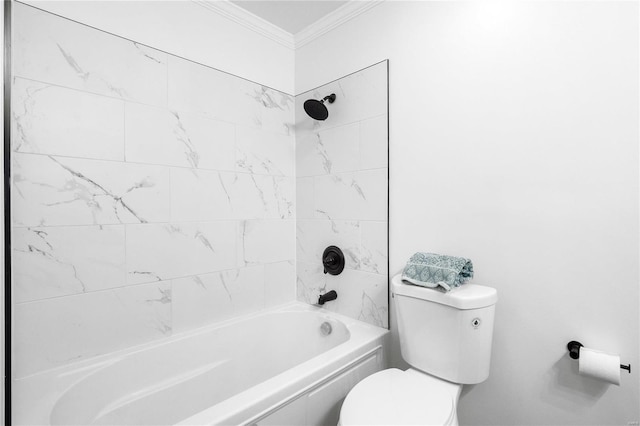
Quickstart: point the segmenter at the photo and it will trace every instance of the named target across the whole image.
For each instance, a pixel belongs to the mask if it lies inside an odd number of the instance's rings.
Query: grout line
[[[16,305],[24,305],[46,301],[78,296],[97,294],[108,292],[114,290],[131,289],[143,286],[150,286],[156,284],[161,284],[168,283],[172,286],[172,281],[181,279],[185,279],[197,276],[201,277],[202,276],[228,272],[245,269],[257,268],[262,267],[264,270],[264,266],[290,262],[293,260],[278,260],[280,261],[267,262],[251,265],[237,266],[233,268],[229,268],[200,273],[174,277],[161,280],[157,280],[146,282],[131,284],[126,284],[119,286],[93,290],[85,292],[68,294],[20,302],[13,304]]]
[[[58,225],[42,225],[38,224],[34,225],[13,225],[12,229],[52,229],[59,228],[82,227],[107,227],[130,226],[145,226],[143,227],[170,225],[181,224],[210,224],[224,222],[232,223],[241,221],[256,222],[295,222],[295,219],[289,218],[254,218],[248,219],[244,218],[238,219],[230,218],[232,219],[202,220],[182,220],[155,222],[150,222],[142,223],[138,222],[128,223],[113,223],[91,224],[80,224]]]
[[[121,101],[156,108],[164,108],[164,106],[153,103],[149,103],[122,97],[89,90],[75,87],[54,82],[45,81],[30,77],[17,74],[14,75],[14,80],[21,80],[31,82],[62,89],[108,99]]]
[[[179,165],[163,164],[116,160],[112,159],[82,157],[66,155],[32,152],[12,151],[12,154],[21,156],[24,155],[35,155],[40,156],[73,159],[90,161],[116,163],[126,165],[162,168],[175,168],[193,171],[202,171],[216,173],[235,173],[240,174],[279,178],[296,178],[292,175],[277,175],[262,173],[252,173],[247,171],[239,170],[214,169],[202,168],[195,168],[187,166]]]
[[[333,173],[313,175],[298,176],[297,179],[304,178],[315,178],[335,176],[342,175],[359,173],[360,172],[381,171],[388,170],[388,167],[377,167],[373,168],[342,171]]]
[[[131,99],[99,93],[77,88],[21,76],[14,76],[14,79],[29,81],[44,85],[63,89],[89,95],[123,102],[158,109],[165,111],[174,111],[169,106],[147,103]],[[291,137],[290,132],[283,132],[266,129],[261,126],[256,126],[229,121],[217,117],[207,116],[208,112],[204,111],[183,109],[175,110],[182,115],[192,116],[203,120],[219,122],[244,127],[250,129],[257,129],[270,134],[286,137]]]

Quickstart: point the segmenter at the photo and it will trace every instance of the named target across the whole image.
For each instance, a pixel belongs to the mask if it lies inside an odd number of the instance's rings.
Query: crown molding
[[[243,26],[288,48],[293,49],[295,48],[294,38],[292,34],[269,22],[255,15],[227,0],[191,0],[195,3],[199,5],[231,20]]]
[[[190,0],[195,3],[235,22],[242,26],[274,41],[292,50],[305,45],[335,28],[380,4],[386,0],[350,0],[342,6],[301,30],[294,35],[244,9],[228,0]]]
[[[383,2],[385,0],[352,0],[303,29],[298,32],[293,36],[295,48],[303,46],[350,20],[369,10]]]

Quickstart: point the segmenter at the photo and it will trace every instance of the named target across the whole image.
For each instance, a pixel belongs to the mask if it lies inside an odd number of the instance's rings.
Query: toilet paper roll
[[[588,348],[582,347],[579,354],[579,373],[583,375],[595,378],[610,383],[617,385],[620,385],[620,357],[617,355],[610,354]]]

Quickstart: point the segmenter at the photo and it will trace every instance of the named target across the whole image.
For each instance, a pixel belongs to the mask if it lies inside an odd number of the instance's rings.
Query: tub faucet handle
[[[323,253],[322,260],[323,265],[325,274],[338,275],[343,271],[345,264],[345,260],[344,255],[340,248],[336,246],[330,246],[325,249]]]
[[[331,268],[338,263],[338,259],[335,257],[333,253],[329,253],[323,260],[324,270],[325,275],[327,272],[327,268]]]

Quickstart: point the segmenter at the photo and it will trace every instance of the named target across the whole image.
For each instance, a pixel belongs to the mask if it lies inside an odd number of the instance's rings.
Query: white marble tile
[[[171,335],[171,291],[169,281],[151,284],[121,288],[19,304],[14,306],[14,348],[16,360],[14,367],[17,378],[74,361],[99,355]]]
[[[296,219],[308,219],[315,218],[315,202],[314,179],[313,177],[296,178],[296,196],[295,200],[296,206]]]
[[[296,260],[311,263],[320,262],[325,248],[331,245],[337,246],[343,251],[345,258],[345,268],[359,270],[381,274],[386,274],[387,268],[387,222],[355,221],[347,221],[317,219],[313,220],[296,220]]]
[[[226,73],[178,58],[170,56],[169,60],[168,105],[170,109],[176,111],[193,112],[204,115],[209,118],[217,119],[232,123],[258,127],[262,126],[262,106],[259,99],[255,99],[256,93],[260,86]]]
[[[360,121],[373,117],[387,114],[387,62],[385,61],[320,87],[311,91],[296,95],[295,118],[295,124],[296,132],[326,129]],[[303,107],[304,101],[311,98],[320,100],[331,93],[337,94],[335,102],[327,105],[329,116],[325,121],[316,121],[310,118],[304,111]]]
[[[388,217],[388,169],[376,169],[360,171],[354,174],[353,184],[361,189],[365,200],[363,211],[359,218],[361,220],[386,221]]]
[[[224,280],[220,278],[223,272],[181,278],[172,280],[172,311],[174,332],[182,332],[218,321],[222,321],[233,316],[233,305],[231,295]]]
[[[206,273],[233,268],[236,264],[236,222],[219,221],[217,222],[190,222],[163,224],[128,225],[126,229],[126,239],[127,279],[130,284],[170,279]]]
[[[295,262],[292,260],[289,261],[272,263],[264,265],[265,285],[265,307],[274,306],[296,300],[296,281]]]
[[[387,280],[385,263],[383,275],[370,273],[360,269],[382,269],[382,265],[374,264],[368,251],[360,245],[360,227],[367,227],[367,236],[382,229],[377,228],[370,230],[367,222],[355,223],[344,222],[337,226],[344,228],[335,234],[338,245],[344,252],[346,263],[345,268],[340,275],[335,276],[324,274],[320,255],[326,242],[318,243],[330,233],[329,221],[303,221],[298,223],[297,285],[297,300],[308,303],[317,303],[318,296],[330,290],[337,290],[338,299],[325,305],[327,309],[382,327],[387,327],[388,323]],[[310,239],[309,243],[315,253],[309,258],[308,251],[301,253],[300,241],[306,238]],[[384,238],[386,243],[386,223],[381,223],[384,227]],[[300,227],[306,228],[301,232]]]
[[[12,273],[14,284],[14,299],[17,303],[81,293],[123,286],[126,281],[124,225],[105,225],[100,226],[49,227],[45,228],[14,228],[12,236]]]
[[[327,292],[331,290],[338,290],[338,281],[332,276],[323,272],[322,262],[310,263],[296,261],[296,294],[297,300],[303,302],[311,304],[317,304],[319,295]],[[337,311],[337,307],[339,299],[329,304],[325,304],[325,308],[335,311]]]
[[[227,270],[209,274],[199,275],[172,280],[173,310],[173,323],[175,332],[183,331],[226,319],[253,310],[261,309],[264,305],[264,274],[263,265],[245,268]]]
[[[285,177],[273,176],[271,179],[269,190],[265,191],[267,195],[267,213],[266,218],[271,219],[292,219],[295,214],[295,200],[294,177]]]
[[[229,74],[175,57],[169,57],[169,69],[168,98],[169,106],[172,110],[202,113],[209,117],[241,125],[255,127],[287,135],[293,135],[294,107],[294,100],[291,96]]]
[[[231,174],[220,173],[223,185],[229,196],[234,219],[288,219],[294,217],[294,197],[293,178],[250,174],[245,173]]]
[[[317,131],[306,131],[298,130],[296,133],[296,177],[325,175],[331,172],[332,162],[327,153],[325,147],[321,143],[319,135]]]
[[[381,274],[387,274],[387,222],[353,221],[339,221],[317,219],[313,220],[296,220],[296,259],[303,262],[312,263],[320,262],[325,248],[331,245],[336,245],[343,251],[345,258],[345,268],[359,270]]]
[[[254,91],[254,99],[258,101],[262,104],[262,128],[268,130],[287,135],[294,136],[294,123],[295,101],[293,96],[262,86]]]
[[[300,262],[304,261],[310,263],[315,262],[319,259],[318,255],[322,256],[322,252],[320,248],[321,244],[318,240],[321,235],[323,230],[327,228],[326,224],[328,220],[317,219],[313,220],[296,219],[296,260]]]
[[[322,175],[359,170],[359,145],[360,135],[359,123],[342,126],[313,132],[303,132],[297,139],[296,164],[299,176],[307,176]]]
[[[315,199],[314,197],[315,217],[319,219],[343,220],[346,219],[359,219],[363,213],[364,206],[366,202],[366,196],[357,181],[355,181],[353,172],[348,174],[322,176],[314,178]]]
[[[123,121],[124,105],[123,101],[57,86],[16,78],[12,87],[12,117],[13,135],[12,146],[14,151],[122,161],[124,157],[124,126]]]
[[[171,216],[173,221],[202,221],[224,219],[231,219],[235,217],[232,202],[233,181],[235,174],[223,174],[215,171],[180,168],[171,168]]]
[[[388,184],[387,169],[376,169],[372,170],[315,177],[315,218],[328,218],[334,220],[387,220],[387,188]]]
[[[297,246],[296,257],[297,260],[309,263],[322,263],[322,255],[326,247],[333,245],[338,246],[343,252],[345,256],[345,267],[353,269],[359,267],[360,263],[360,223],[356,221],[335,221],[324,219],[315,219],[313,220],[297,220],[296,225],[296,242]]]
[[[388,147],[387,114],[360,122],[360,169],[388,168]]]
[[[164,221],[169,220],[169,173],[167,168],[161,167],[105,161],[79,159],[27,154],[15,154],[12,159],[13,167],[12,172],[13,184],[12,199],[13,221],[15,225],[28,226],[79,225],[100,224],[137,223]]]
[[[238,269],[226,271],[224,277],[228,284],[234,308],[234,315],[241,315],[262,310],[265,306],[265,270],[263,265],[257,265]]]
[[[357,158],[358,156],[360,133],[360,125],[356,123],[319,131],[319,143],[324,147],[331,162],[331,166],[330,173],[335,173],[358,170],[359,166]]]
[[[13,50],[22,54],[13,56],[13,73],[18,76],[119,98],[157,105],[166,105],[167,93],[167,55],[161,52],[25,5],[17,3],[13,9],[14,18],[13,31]]]
[[[318,295],[332,289],[338,291],[338,299],[327,304],[325,308],[383,327],[388,326],[387,287],[386,279],[387,269],[388,153],[387,126],[387,63],[383,62],[296,97],[296,219],[297,299],[309,303],[316,303]],[[336,277],[323,274],[321,260],[322,252],[329,245],[336,245],[344,251],[346,264],[344,272]],[[320,99],[331,93],[336,93],[336,102],[327,105],[329,116],[326,121],[314,121],[307,116],[303,109],[304,101],[311,98]]]
[[[358,266],[354,269],[358,269],[382,275],[387,275],[388,267],[388,243],[387,239],[388,229],[388,222],[364,221],[360,222],[361,236],[361,242],[358,255]]]
[[[380,327],[388,328],[388,279],[386,275],[381,275],[365,272],[345,269],[343,273],[337,277],[339,281],[338,288],[338,312],[344,315],[361,320]]]
[[[236,126],[236,169],[239,171],[280,176],[293,176],[295,168],[294,144],[295,140],[293,136],[289,136],[260,129],[243,126]]]
[[[387,60],[369,67],[361,71],[346,77],[337,81],[337,85],[336,94],[341,93],[344,101],[340,104],[334,103],[337,107],[337,115],[346,122],[360,121],[369,118],[381,115],[386,115],[388,111],[387,93],[388,83]]]
[[[291,260],[295,258],[295,222],[292,220],[248,220],[240,222],[239,226],[238,243],[238,256],[239,266],[269,263]]]
[[[204,169],[227,170],[232,171],[235,167],[235,130],[232,124],[216,120],[207,119],[194,114],[180,113],[163,108],[131,103],[127,103],[125,109],[126,161],[170,165]]]
[[[262,175],[255,175],[244,173],[236,173],[232,174],[221,174],[223,185],[229,195],[233,216],[234,218],[243,219],[261,219],[266,217],[269,206],[268,196],[266,193],[272,186],[273,181],[271,177]]]

